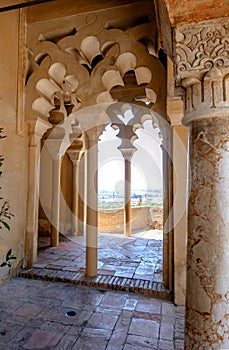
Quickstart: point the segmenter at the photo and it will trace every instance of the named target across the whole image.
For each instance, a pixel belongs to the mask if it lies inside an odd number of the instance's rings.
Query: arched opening
[[[59,199],[58,209],[59,215],[56,219],[56,246],[55,252],[59,253],[58,234],[63,231],[65,236],[72,235],[71,242],[77,243],[77,240],[81,240],[81,247],[76,249],[77,251],[85,248],[84,230],[79,231],[79,222],[86,227],[86,241],[92,232],[94,248],[89,250],[86,242],[86,249],[90,252],[85,256],[94,256],[92,264],[97,265],[89,277],[95,276],[102,265],[97,263],[96,231],[98,227],[97,222],[97,190],[93,183],[95,181],[97,172],[95,159],[96,155],[97,139],[99,135],[109,123],[120,129],[118,137],[122,140],[118,147],[125,160],[125,182],[130,174],[130,163],[134,164],[141,147],[138,143],[137,137],[142,138],[141,131],[148,124],[147,119],[154,119],[144,111],[140,110],[148,108],[148,114],[154,113],[162,118],[160,128],[162,134],[163,126],[166,121],[166,73],[165,68],[157,57],[155,52],[145,48],[137,34],[138,30],[127,33],[119,29],[104,29],[95,36],[91,33],[88,26],[88,31],[78,31],[72,36],[67,36],[56,43],[45,41],[40,42],[42,53],[48,52],[47,56],[37,63],[38,67],[28,80],[28,86],[35,90],[35,94],[29,94],[28,110],[32,109],[36,117],[46,118],[59,101],[58,108],[63,114],[64,122],[70,120],[74,115],[82,131],[86,141],[85,156],[87,168],[80,177],[78,168],[78,182],[83,179],[86,189],[86,200],[87,212],[80,218],[76,210],[79,200],[79,196],[73,194],[74,163],[79,160],[74,159],[71,139],[72,127],[70,122],[64,133],[64,138],[68,139],[65,151],[61,153],[62,166],[58,168],[61,193],[54,198],[58,201],[57,197],[63,195],[68,208],[71,212],[71,222],[63,215],[62,200]],[[125,222],[125,232],[129,231],[131,222],[130,209],[131,200],[136,210],[147,204],[157,204],[159,196],[155,201],[156,195],[148,192],[153,188],[135,188],[132,195],[129,185],[125,193],[125,215],[129,217]],[[114,111],[110,113],[104,108],[102,113],[103,104],[112,105],[112,108],[121,108],[121,113]],[[80,259],[74,269],[80,272],[84,267],[84,259]],[[142,170],[147,183],[151,181],[151,175],[147,176],[148,167]],[[72,265],[69,260],[65,267],[67,272]],[[128,111],[128,104],[135,104],[132,111]],[[72,190],[70,197],[66,194],[71,186]],[[106,52],[102,49],[108,44],[109,48]],[[101,123],[103,112],[107,115]],[[40,53],[37,46],[35,57]],[[95,208],[90,208],[90,200]],[[86,63],[90,69],[83,68]],[[151,163],[152,159],[148,159],[147,163]],[[115,105],[116,100],[120,106]],[[87,112],[88,107],[93,108]],[[167,249],[164,255],[168,255]],[[130,119],[134,119],[133,124]]]
[[[162,162],[161,140],[159,136],[159,128],[153,128],[152,120],[146,120],[143,124],[136,132],[138,139],[133,144],[137,148],[131,160],[131,236],[127,238],[124,233],[125,209],[125,182],[124,159],[122,154],[118,148],[121,144],[121,140],[117,138],[118,129],[115,130],[109,125],[100,138],[98,146],[99,153],[98,162],[99,171],[98,172],[99,183],[98,188],[99,201],[98,212],[99,218],[98,222],[99,240],[99,263],[103,271],[112,274],[116,277],[123,277],[137,279],[143,281],[162,282],[163,218],[163,195]]]

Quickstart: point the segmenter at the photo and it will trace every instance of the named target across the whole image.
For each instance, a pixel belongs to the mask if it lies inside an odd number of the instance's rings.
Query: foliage
[[[11,249],[7,252],[5,261],[0,264],[0,267],[2,267],[6,266],[11,267],[12,261],[13,260],[17,259],[15,258],[17,257],[12,254],[12,249]]]
[[[8,222],[8,220],[10,220],[13,215],[10,210],[10,206],[8,201],[2,199],[4,198],[0,197],[0,229],[2,229],[4,227],[9,230],[10,230],[10,226]],[[0,167],[2,167],[4,159],[4,158],[1,154],[0,156]],[[0,128],[0,140],[4,138],[6,137],[2,135],[3,130],[4,129]],[[0,171],[0,178],[2,174],[2,171]],[[1,191],[1,186],[0,189]]]

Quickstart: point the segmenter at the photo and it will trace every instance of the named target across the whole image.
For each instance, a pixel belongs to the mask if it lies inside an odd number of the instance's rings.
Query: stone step
[[[148,295],[158,298],[166,300],[172,300],[172,296],[170,291],[164,287],[164,285],[160,282],[155,282],[147,280],[130,278],[124,277],[118,277],[107,275],[99,275],[96,277],[86,277],[84,272],[80,272],[63,271],[52,269],[48,269],[34,268],[25,270],[21,270],[18,275],[20,277],[32,279],[36,279],[54,282],[61,282],[94,287],[106,290],[110,289],[113,290],[123,291],[136,293]]]

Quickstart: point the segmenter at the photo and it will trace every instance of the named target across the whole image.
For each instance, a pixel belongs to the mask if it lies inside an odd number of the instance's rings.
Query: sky
[[[162,152],[160,147],[161,141],[158,134],[159,130],[158,128],[154,129],[152,126],[152,121],[147,120],[143,123],[144,128],[136,130],[136,134],[140,137],[134,142],[134,145],[137,149],[132,158],[132,190],[158,189],[162,188]],[[124,186],[124,160],[121,153],[117,148],[121,144],[121,140],[116,137],[118,130],[114,130],[111,126],[108,126],[100,138],[98,147],[99,151],[98,156],[98,162],[99,166],[98,173],[98,187],[99,191],[103,190],[120,191]]]

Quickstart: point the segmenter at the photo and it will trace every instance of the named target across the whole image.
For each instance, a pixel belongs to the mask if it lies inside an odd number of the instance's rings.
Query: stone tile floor
[[[1,298],[0,303],[0,350],[20,350],[24,349],[31,350],[41,349],[48,350],[142,350],[179,350],[183,349],[184,313],[184,308],[174,306],[171,302],[159,300],[144,295],[78,286],[71,284],[32,280],[16,277],[0,287]]]
[[[50,236],[39,236],[39,247],[38,260],[30,270],[25,270],[20,273],[20,277],[35,278],[52,281],[61,281],[84,285],[96,286],[128,291],[139,292],[146,294],[156,295],[162,298],[171,299],[170,292],[163,286],[162,279],[162,231],[158,230],[150,230],[135,233],[130,237],[126,237],[121,234],[99,234],[98,245],[98,278],[85,278],[85,237],[79,236],[66,236],[60,235],[60,243],[58,247],[50,247]]]
[[[99,234],[98,253],[98,267],[103,274],[107,274],[111,276],[144,279],[151,281],[162,282],[162,232],[158,230],[147,230],[149,231],[138,232],[129,237],[123,237],[123,234]],[[61,236],[59,247],[47,248],[47,237],[41,235],[39,243],[41,248],[38,255],[38,261],[33,267],[51,269],[60,269],[64,271],[76,271],[85,268],[85,237],[79,236]]]
[[[124,237],[123,234],[99,234],[98,267],[100,269],[108,271],[110,275],[134,278],[142,278],[147,276],[149,280],[162,282],[162,232],[158,230],[149,230],[135,233],[130,237]],[[34,267],[42,267],[49,268],[59,266],[68,271],[73,271],[85,267],[85,237],[79,236],[61,236],[59,248],[52,248],[44,249],[47,244],[47,237],[41,235],[40,240],[40,246],[44,248],[39,251],[38,262]]]

